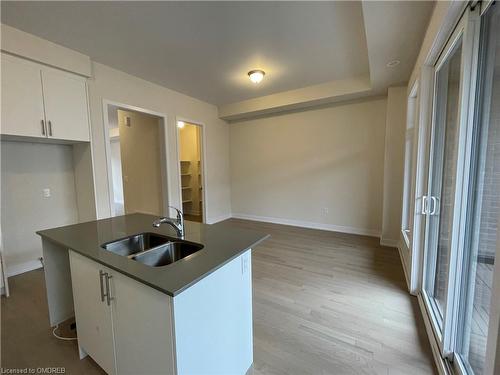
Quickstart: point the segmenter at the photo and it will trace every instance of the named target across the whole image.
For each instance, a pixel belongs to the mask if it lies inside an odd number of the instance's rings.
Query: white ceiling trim
[[[366,76],[350,79],[331,81],[326,83],[283,92],[260,97],[226,105],[218,106],[218,113],[220,118],[229,121],[236,121],[278,112],[296,110],[350,99],[368,94],[372,92],[371,87],[370,78]]]

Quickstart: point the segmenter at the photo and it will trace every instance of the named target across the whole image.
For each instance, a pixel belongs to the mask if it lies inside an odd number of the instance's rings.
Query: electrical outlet
[[[329,213],[329,208],[327,207],[323,207],[321,211],[322,215],[323,216],[327,216]]]
[[[48,198],[51,197],[51,190],[48,188],[44,188],[43,191],[43,196],[44,198]]]

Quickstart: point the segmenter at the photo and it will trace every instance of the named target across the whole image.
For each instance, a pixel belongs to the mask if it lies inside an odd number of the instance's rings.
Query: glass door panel
[[[449,50],[447,55],[436,71],[435,80],[435,95],[434,120],[431,144],[431,153],[429,183],[428,191],[429,195],[424,202],[424,209],[428,216],[426,223],[426,259],[424,279],[424,291],[439,333],[441,334],[446,303],[449,263],[450,259],[454,201],[455,193],[459,127],[459,110],[461,79],[462,39],[461,35]]]
[[[463,327],[458,337],[459,356],[467,372],[478,375],[484,373],[493,273],[498,232],[498,219],[500,212],[500,118],[500,84],[500,13],[498,5],[492,5],[482,20],[479,66],[478,93],[476,100],[478,107],[474,123],[474,136],[471,168],[472,170],[469,188],[471,200],[467,213],[466,244],[464,258],[464,276],[462,280],[462,286],[464,298],[460,308],[460,320],[459,327]]]

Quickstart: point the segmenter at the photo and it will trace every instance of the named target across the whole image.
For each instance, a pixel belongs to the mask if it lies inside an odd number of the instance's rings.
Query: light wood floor
[[[430,348],[416,300],[407,293],[397,250],[380,246],[375,238],[364,237],[231,219],[224,224],[268,232],[273,236],[253,250],[254,337],[254,374],[315,374],[382,374],[386,375],[435,374]],[[10,299],[2,298],[2,334],[1,361],[3,367],[65,366],[69,374],[98,374],[103,373],[90,358],[79,361],[75,342],[60,342],[52,337],[49,327],[42,271],[33,271],[10,279],[12,295]]]

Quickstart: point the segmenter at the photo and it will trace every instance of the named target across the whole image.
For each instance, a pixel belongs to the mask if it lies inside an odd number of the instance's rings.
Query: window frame
[[[418,79],[413,85],[407,100],[407,114],[405,138],[404,175],[403,173],[403,197],[402,208],[401,233],[404,241],[411,256],[413,248],[415,205],[416,164],[417,160],[419,112],[419,84]]]

